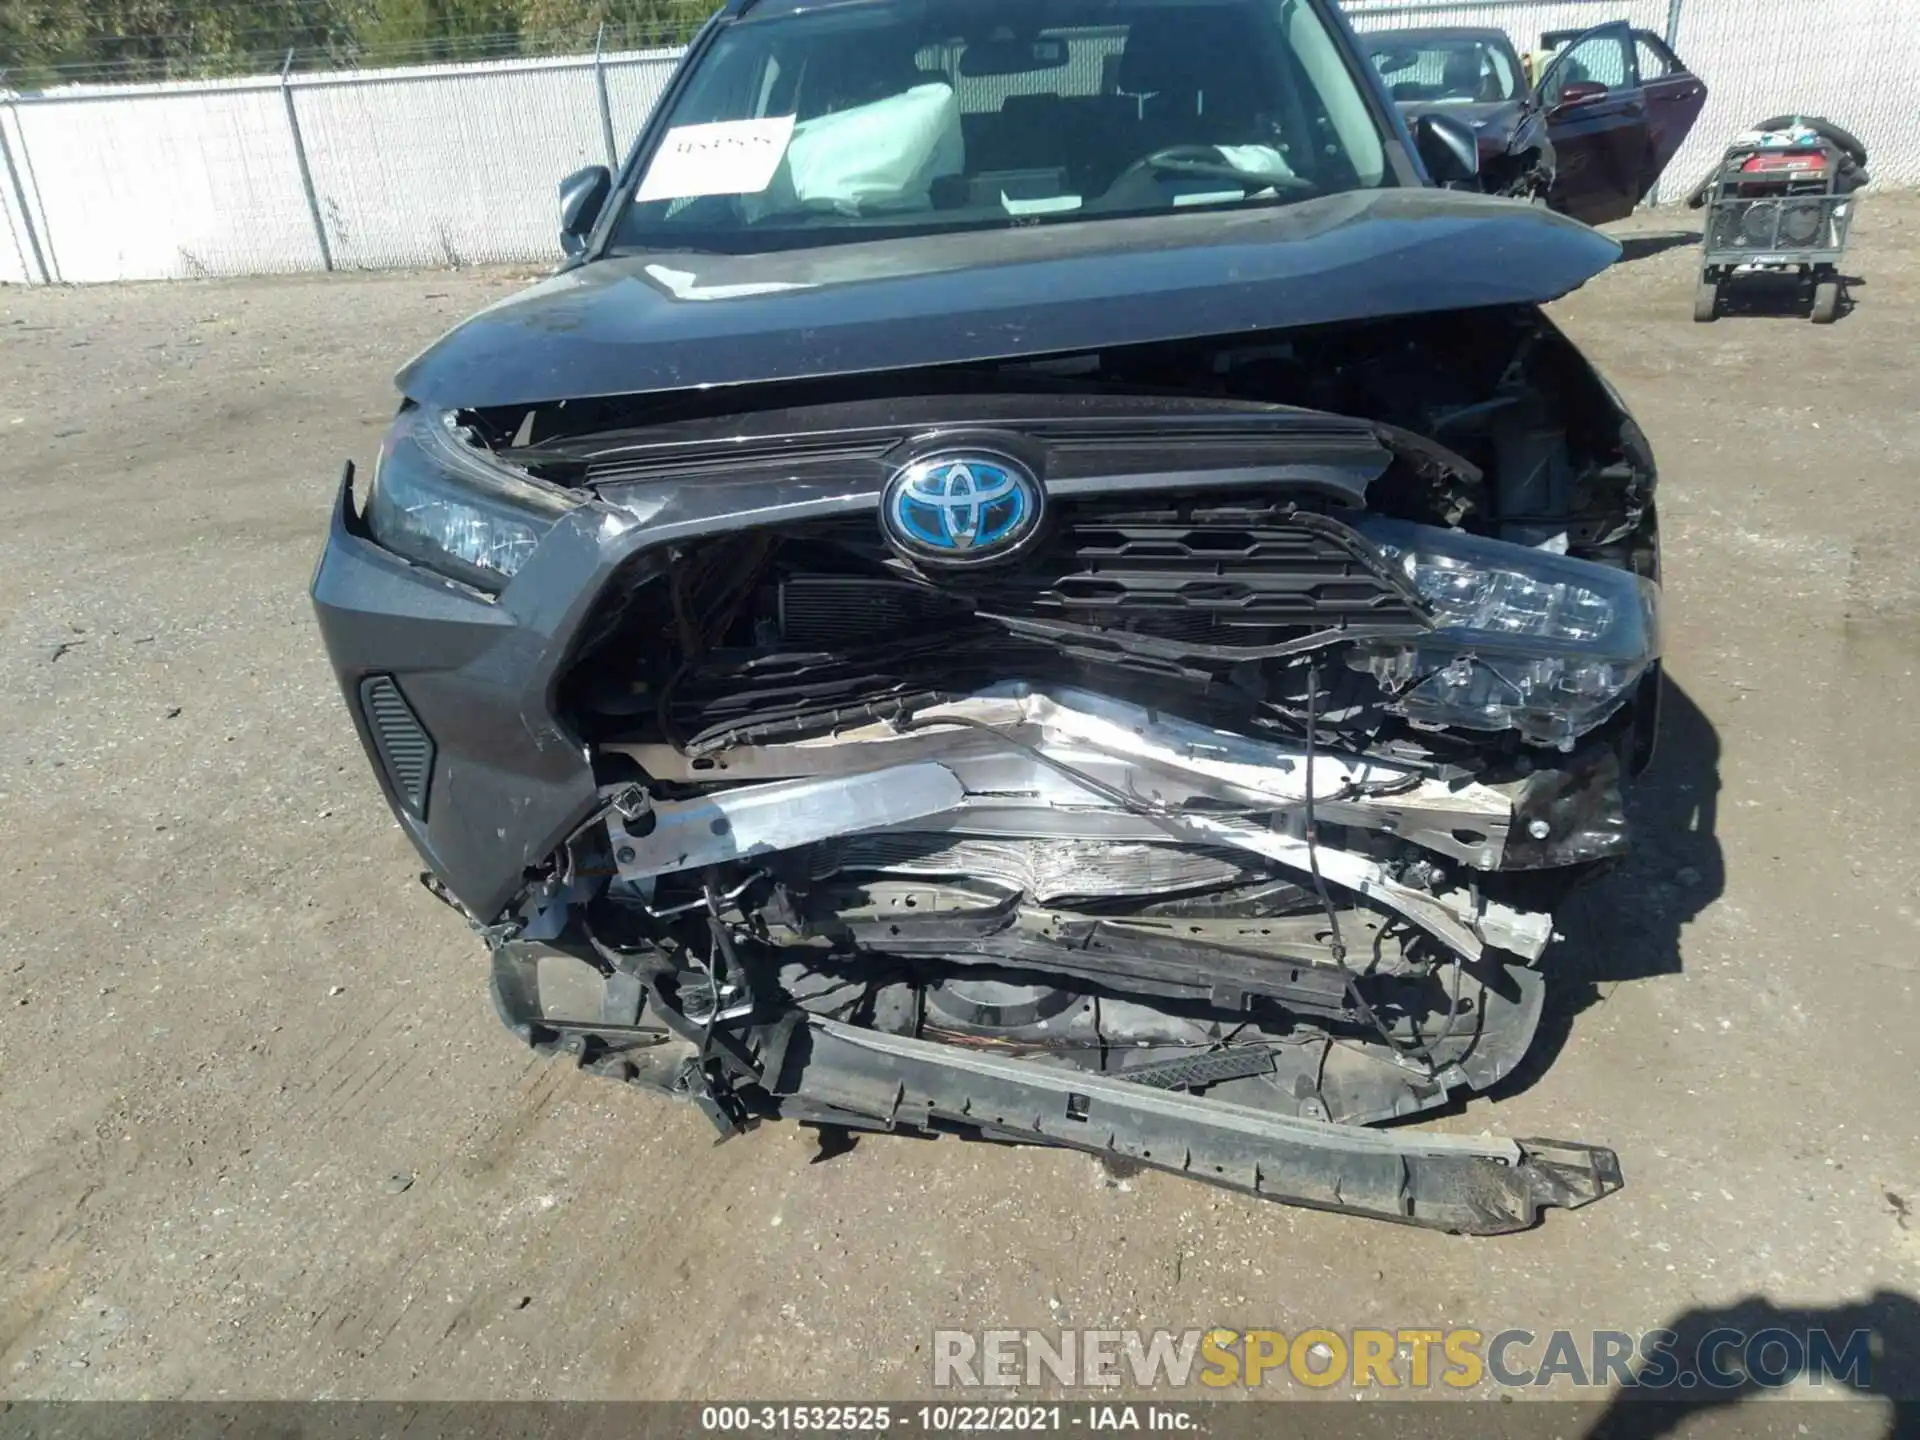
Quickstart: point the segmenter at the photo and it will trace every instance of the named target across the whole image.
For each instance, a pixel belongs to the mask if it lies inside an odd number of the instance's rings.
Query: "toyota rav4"
[[[1332,0],[732,0],[696,37],[617,176],[595,167],[563,184],[560,272],[459,325],[399,372],[403,402],[369,477],[348,468],[312,590],[322,633],[372,769],[440,895],[485,941],[498,1012],[524,1042],[697,1105],[723,1134],[769,1119],[1071,1146],[1283,1201],[1484,1234],[1617,1188],[1617,1160],[1601,1146],[1374,1128],[1499,1083],[1529,1050],[1552,976],[1555,907],[1628,846],[1620,788],[1649,758],[1660,681],[1654,459],[1619,398],[1540,308],[1612,263],[1613,241],[1538,206],[1443,187],[1473,176],[1474,135],[1441,113],[1403,121]]]

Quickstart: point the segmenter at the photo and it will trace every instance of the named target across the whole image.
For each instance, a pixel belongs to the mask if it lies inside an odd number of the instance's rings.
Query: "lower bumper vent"
[[[391,676],[379,675],[366,678],[360,685],[361,703],[381,761],[393,790],[402,805],[416,817],[425,820],[435,751],[434,744]]]

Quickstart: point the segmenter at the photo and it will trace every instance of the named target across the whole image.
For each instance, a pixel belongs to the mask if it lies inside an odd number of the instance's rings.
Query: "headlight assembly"
[[[383,443],[364,517],[370,533],[382,546],[436,572],[489,592],[497,592],[513,576],[556,521],[584,500],[501,465],[460,435],[454,415],[411,406],[400,414]]]
[[[1350,663],[1372,674],[1391,697],[1390,708],[1418,724],[1484,730],[1517,729],[1527,741],[1564,748],[1614,714],[1658,655],[1658,586],[1621,569],[1508,543],[1407,522],[1370,518],[1356,526],[1431,606],[1440,629],[1416,643],[1389,642],[1357,647]]]

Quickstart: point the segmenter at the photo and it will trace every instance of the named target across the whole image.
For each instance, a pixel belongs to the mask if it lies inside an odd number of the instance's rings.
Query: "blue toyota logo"
[[[1043,515],[1044,493],[1035,477],[1023,466],[1008,457],[950,453],[928,456],[903,467],[889,483],[882,500],[882,525],[894,545],[912,558],[955,563],[987,559],[1014,549],[1035,529]]]

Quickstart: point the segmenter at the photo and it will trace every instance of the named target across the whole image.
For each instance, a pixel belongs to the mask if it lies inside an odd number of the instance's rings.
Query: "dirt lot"
[[[1667,239],[1692,216],[1671,211],[1629,224],[1630,259],[1555,310],[1625,393],[1662,456],[1672,703],[1663,754],[1637,805],[1646,841],[1636,863],[1586,900],[1553,959],[1557,1019],[1526,1082],[1439,1124],[1596,1140],[1619,1149],[1629,1188],[1520,1237],[1477,1242],[1285,1209],[1153,1174],[1119,1178],[1083,1156],[877,1139],[817,1164],[811,1131],[771,1127],[716,1148],[703,1119],[521,1052],[491,1014],[477,942],[413,883],[414,858],[380,802],[327,670],[304,593],[343,456],[369,458],[392,407],[391,372],[434,333],[526,278],[496,273],[389,275],[21,292],[0,295],[0,795],[9,890],[0,928],[0,1392],[21,1396],[905,1396],[928,1390],[933,1327],[1420,1325],[1641,1328],[1771,1305],[1886,1334],[1877,1382],[1920,1392],[1920,1129],[1914,1123],[1920,1024],[1920,197],[1871,197],[1856,232],[1857,310],[1830,330],[1785,317],[1689,321],[1695,250]]]

